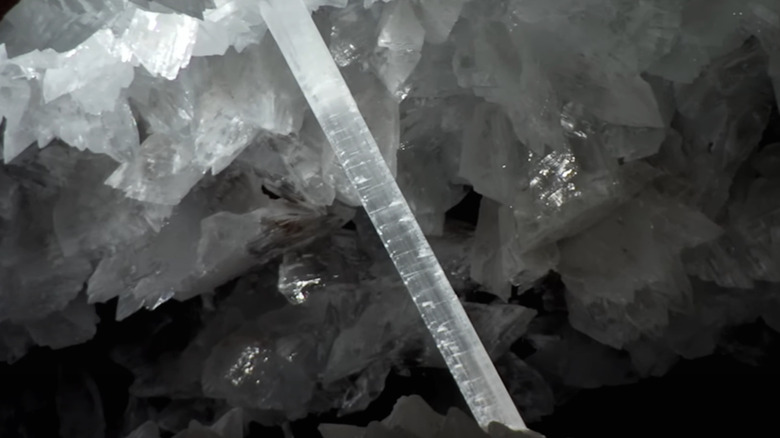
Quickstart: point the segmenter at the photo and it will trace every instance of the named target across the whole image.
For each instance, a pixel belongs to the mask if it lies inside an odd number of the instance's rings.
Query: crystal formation
[[[454,292],[383,157],[348,88],[304,4],[301,0],[262,0],[261,6],[262,13],[314,113],[353,185],[416,306],[472,412],[481,426],[486,428],[494,421],[517,430],[527,429],[511,400],[487,353]],[[414,13],[404,0],[384,12],[391,22],[385,21],[379,36],[379,46],[387,45],[392,53],[408,54],[410,47],[417,46],[416,37],[406,41],[398,35],[421,34],[422,29],[404,29],[405,25],[416,21]],[[396,88],[396,82],[402,82],[411,70],[404,65],[402,73],[390,83],[384,81],[391,91]],[[315,67],[321,69],[317,75],[312,74]]]
[[[379,150],[512,397],[530,421],[546,415],[576,389],[622,384],[666,373],[678,360],[705,357],[719,348],[726,328],[756,321],[780,331],[780,252],[777,215],[780,165],[780,3],[774,0],[308,0],[304,1]],[[330,146],[333,133],[321,128],[322,112],[308,102],[264,18],[259,0],[20,0],[0,22],[0,361],[17,362],[35,347],[58,349],[89,341],[107,322],[103,310],[110,308],[134,336],[113,341],[111,358],[133,374],[123,436],[240,436],[238,423],[276,425],[319,412],[361,412],[384,390],[386,377],[417,367],[446,367],[381,243],[397,235],[388,229],[378,236],[345,167]],[[111,425],[89,375],[74,374],[58,384],[62,437],[98,436]],[[335,89],[321,70],[306,72],[325,94]],[[371,433],[426,434],[380,425]],[[187,315],[170,318],[166,308],[189,308]],[[340,436],[374,436],[341,428]],[[409,414],[416,425],[439,424]],[[463,213],[464,204],[478,212],[477,218]]]

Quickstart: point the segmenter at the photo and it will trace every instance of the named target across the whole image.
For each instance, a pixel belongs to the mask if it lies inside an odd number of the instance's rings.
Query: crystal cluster
[[[306,0],[370,130],[457,292],[488,291],[499,298],[491,304],[465,303],[466,311],[528,420],[551,413],[558,388],[590,388],[664,374],[679,359],[711,355],[724,327],[758,320],[780,331],[780,255],[778,214],[780,187],[780,3],[772,0]],[[18,361],[33,345],[61,348],[89,341],[97,331],[96,303],[116,302],[116,319],[131,319],[171,301],[202,300],[197,330],[179,349],[162,354],[144,341],[118,345],[113,358],[134,374],[131,394],[138,407],[157,396],[182,400],[180,412],[195,412],[197,402],[220,406],[205,424],[167,421],[175,415],[138,408],[135,438],[155,437],[158,430],[190,436],[241,437],[247,420],[275,424],[329,410],[359,412],[382,392],[387,374],[418,366],[444,366],[364,212],[356,193],[308,107],[254,0],[23,0],[0,21],[0,114],[2,121],[0,180],[0,361]],[[444,215],[472,190],[482,196],[475,227],[461,224]],[[512,290],[545,296],[544,306],[534,309],[507,303]],[[534,352],[524,356],[509,349],[521,336]],[[392,436],[370,430],[333,436]],[[563,283],[548,288],[551,270]]]

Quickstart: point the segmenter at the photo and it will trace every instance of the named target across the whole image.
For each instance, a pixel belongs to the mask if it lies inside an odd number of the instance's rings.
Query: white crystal
[[[364,205],[422,316],[479,423],[485,427],[494,420],[518,429],[526,429],[478,338],[474,330],[467,321],[465,314],[406,202],[394,181],[347,87],[303,3],[299,0],[261,2],[263,15],[323,129],[359,194]],[[320,73],[313,76],[311,68],[320,67]]]
[[[392,95],[400,98],[405,95],[404,84],[421,58],[421,52],[424,41],[425,32],[416,15],[410,0],[396,0],[384,8],[379,25],[379,31],[377,46],[380,50],[376,53],[372,63],[378,75]]]
[[[113,109],[119,97],[121,90],[128,87],[132,81],[134,74],[132,65],[124,63],[115,49],[117,42],[111,30],[100,30],[73,50],[60,55],[66,60],[61,66],[47,69],[43,81],[43,92],[44,102],[48,103],[67,94],[72,95],[89,114],[99,114]]]
[[[0,40],[6,43],[12,56],[17,56],[38,49],[51,48],[59,52],[65,52],[75,48],[124,10],[127,6],[127,0],[109,0],[101,1],[98,8],[94,5],[86,6],[81,1],[70,1],[52,2],[45,0],[27,0],[19,3],[8,12],[0,23]]]
[[[249,45],[259,43],[264,34],[265,25],[261,17],[258,3],[246,0],[218,0],[214,2],[216,7],[205,10],[203,14],[204,18],[198,25],[197,37],[193,50],[193,56],[202,56],[223,55],[232,45],[240,52]]]
[[[69,185],[61,192],[52,212],[54,221],[54,230],[64,255],[69,256],[80,254],[104,254],[113,252],[127,242],[140,238],[152,231],[159,231],[172,211],[172,207],[155,204],[144,204],[125,197],[122,193],[103,184],[107,170],[114,166],[106,157],[97,156],[81,162]]]
[[[55,138],[59,138],[80,150],[89,149],[98,153],[104,153],[119,161],[128,158],[137,145],[138,137],[135,121],[126,102],[93,97],[84,89],[75,91],[74,95],[66,95],[47,104],[43,98],[43,88],[47,69],[54,69],[62,65],[69,58],[50,52],[33,52],[8,61],[11,65],[5,66],[5,79],[9,81],[8,87],[9,107],[15,109],[6,114],[16,124],[8,126],[4,141],[3,156],[5,162],[10,162],[36,140],[40,148],[46,146]],[[106,88],[110,93],[117,93],[126,79],[120,73],[117,83],[108,81]],[[28,80],[19,77],[19,67]]]
[[[191,145],[176,140],[163,134],[152,134],[141,144],[132,161],[123,163],[105,182],[109,186],[123,191],[128,197],[144,202],[168,205],[176,205],[202,177],[207,170],[191,165],[193,159]]]
[[[456,292],[486,289],[508,299],[511,288],[545,290],[549,270],[561,272],[567,291],[554,297],[554,311],[568,306],[568,319],[533,312],[514,305],[465,305],[478,335],[494,360],[523,332],[537,350],[525,363],[508,354],[501,357],[517,374],[510,396],[527,404],[520,382],[548,409],[551,394],[531,368],[565,386],[593,387],[664,374],[681,357],[692,359],[713,353],[723,327],[762,319],[771,327],[780,327],[780,305],[773,292],[780,276],[777,240],[778,154],[774,109],[780,94],[780,5],[774,0],[613,1],[305,0],[297,16],[313,11],[354,103],[316,34],[287,15],[269,21],[278,36],[311,38],[298,53],[307,64],[291,63],[309,97],[311,112],[262,15],[271,0],[60,0],[23,0],[0,21],[0,106],[4,165],[0,180],[0,360],[16,361],[34,344],[60,348],[92,337],[97,316],[80,294],[86,281],[90,302],[118,298],[117,317],[203,294],[205,328],[183,352],[142,366],[121,359],[137,376],[131,390],[139,396],[177,398],[158,420],[164,432],[184,436],[240,435],[244,420],[234,411],[211,428],[185,419],[202,383],[209,395],[256,407],[273,407],[289,418],[336,409],[341,415],[362,410],[381,393],[391,368],[406,369],[410,361],[426,366],[445,366],[384,254],[381,240],[410,266],[435,265],[429,251],[418,252],[397,230],[411,228],[411,209],[445,270],[425,285],[439,284],[447,274]],[[475,237],[469,229],[454,233],[445,214],[471,187],[483,197]],[[225,372],[246,362],[240,352],[254,345],[264,347],[273,366],[258,361],[248,380],[237,387],[225,379]],[[412,426],[375,424],[358,435],[407,434],[430,419],[411,405]],[[380,152],[367,157],[359,146],[343,164],[328,143],[351,145],[373,135]],[[446,418],[438,434],[486,436],[473,424],[454,414]],[[377,233],[366,218],[338,204],[358,206],[365,201],[374,217],[386,216]],[[301,303],[293,311],[271,311],[279,302],[275,289]],[[249,270],[231,293],[212,300],[214,289]],[[397,211],[398,194],[379,153],[411,206]],[[83,436],[73,416],[61,434]],[[433,313],[444,309],[437,300],[418,300]],[[334,232],[352,218],[358,232]],[[157,424],[146,425],[138,434],[158,436]],[[252,420],[272,421],[268,415],[253,413]],[[444,303],[459,312],[451,294]]]
[[[121,35],[121,44],[119,48],[122,58],[128,61],[130,57],[145,67],[150,73],[169,79],[175,79],[180,69],[186,67],[189,63],[193,48],[198,27],[198,21],[188,16],[150,12],[136,9],[128,26]]]

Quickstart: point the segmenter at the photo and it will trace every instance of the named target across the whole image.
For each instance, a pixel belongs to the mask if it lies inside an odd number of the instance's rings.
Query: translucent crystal
[[[148,137],[140,146],[132,162],[123,163],[117,170],[106,179],[105,183],[114,188],[125,192],[128,197],[143,202],[167,205],[177,205],[203,175],[206,170],[187,165],[192,161],[192,152],[191,147],[163,134],[155,134]]]
[[[748,41],[745,45],[715,60],[700,78],[688,86],[680,87],[676,96],[680,114],[677,118],[675,124],[685,140],[682,147],[693,158],[688,160],[682,169],[672,168],[674,172],[679,172],[684,180],[690,181],[694,201],[708,214],[714,215],[722,208],[727,198],[727,188],[737,169],[737,163],[744,161],[759,142],[763,128],[767,123],[771,102],[771,85],[766,75],[767,57],[755,42]],[[742,66],[752,66],[743,71]]]
[[[536,311],[521,306],[496,304],[490,305],[482,305],[474,303],[468,303],[464,306],[468,315],[490,355],[494,358],[499,358],[507,352],[513,343],[525,333],[531,320],[537,315]]]
[[[297,138],[293,136],[277,136],[260,134],[246,151],[237,158],[238,162],[245,165],[261,176],[263,185],[268,190],[286,199],[299,200],[313,206],[327,206],[332,204],[336,196],[336,189],[328,173],[328,167],[324,162],[330,158],[322,149],[320,143],[308,141],[308,138]]]
[[[151,309],[174,297],[185,299],[209,291],[245,271],[261,260],[269,260],[282,253],[284,244],[293,247],[292,242],[307,243],[343,224],[349,218],[337,214],[333,216],[331,226],[324,226],[320,220],[325,212],[298,207],[282,202],[272,202],[267,207],[240,214],[223,211],[209,216],[202,200],[194,196],[181,204],[158,234],[150,234],[101,261],[89,281],[88,292],[91,302],[102,302],[120,295],[120,305],[117,311],[123,318],[144,306]]]
[[[458,145],[456,133],[446,132],[442,127],[444,114],[433,114],[440,109],[427,107],[413,108],[420,103],[409,99],[409,105],[402,106],[406,116],[401,122],[401,136],[402,146],[398,153],[398,162],[403,171],[398,174],[397,181],[416,217],[426,235],[442,235],[445,224],[445,213],[461,201],[467,192],[457,177],[457,164],[453,158],[457,156]]]
[[[262,0],[59,0],[22,0],[0,21],[0,140],[4,163],[0,172],[0,361],[15,362],[36,344],[58,349],[89,340],[98,326],[94,303],[116,299],[118,320],[173,299],[184,300],[127,322],[136,341],[112,350],[112,358],[134,374],[124,433],[137,428],[135,438],[242,436],[245,422],[272,424],[332,410],[344,415],[364,410],[383,392],[389,373],[447,365],[436,349],[441,347],[477,413],[491,404],[502,406],[513,424],[512,400],[534,418],[552,410],[552,391],[620,384],[667,373],[678,361],[718,353],[746,356],[728,337],[732,325],[780,327],[778,217],[780,155],[776,105],[780,92],[780,4],[772,0],[512,0],[467,2],[460,0]],[[418,400],[404,400],[392,420],[362,428],[322,428],[327,436],[487,436],[465,413],[437,415]],[[88,376],[62,379],[56,425],[63,436],[103,436],[103,415]],[[450,292],[417,301],[436,337],[454,335],[434,343],[401,282],[437,292],[445,278],[462,298],[501,296],[492,304],[459,303]],[[509,394],[498,404],[486,388],[502,392],[487,358],[497,361]],[[521,360],[507,351],[520,335],[536,351]],[[529,290],[520,300],[541,300],[541,313],[502,302]],[[455,220],[481,195],[476,227]],[[175,332],[179,348],[161,352],[168,330]],[[469,318],[474,328],[465,341],[456,328]],[[418,251],[422,230],[442,270],[425,245]],[[472,374],[469,363],[489,370]],[[307,19],[311,12],[323,39]],[[390,262],[399,260],[401,279]],[[493,426],[495,437],[510,433]]]
[[[377,35],[376,27],[379,19],[376,12],[378,8],[369,9],[358,4],[354,4],[342,9],[334,9],[330,14],[331,27],[329,48],[333,58],[339,67],[346,67],[354,63],[363,61],[369,57],[374,48]]]
[[[198,23],[197,37],[193,49],[193,56],[202,56],[223,55],[233,45],[240,52],[249,45],[259,43],[264,34],[263,30],[265,25],[259,12],[259,8],[255,2],[244,0],[216,0],[214,8],[210,8],[203,11],[204,20]]]
[[[66,256],[78,254],[103,254],[112,252],[129,241],[139,238],[152,231],[159,231],[173,210],[170,206],[142,203],[125,197],[122,193],[103,184],[107,173],[116,165],[104,156],[92,156],[80,163],[69,184],[61,193],[53,209],[54,229],[60,246]]]
[[[711,240],[720,233],[720,229],[703,215],[684,206],[651,193],[646,193],[624,206],[607,220],[560,245],[561,257],[559,268],[570,293],[568,298],[570,317],[573,326],[603,343],[619,348],[643,334],[652,338],[660,335],[664,327],[669,324],[668,312],[682,305],[690,292],[690,285],[684,271],[680,256],[680,250]],[[606,270],[620,274],[605,275]]]
[[[300,129],[303,117],[303,100],[275,46],[267,41],[260,45],[254,45],[239,54],[231,50],[225,56],[194,60],[176,83],[142,76],[129,89],[131,97],[143,114],[151,132],[133,158],[123,163],[107,181],[110,186],[123,190],[130,197],[146,202],[176,205],[209,170],[213,173],[221,172],[265,130],[278,134],[289,134]],[[249,86],[251,77],[264,76],[263,86]],[[241,92],[231,89],[236,84],[246,84]],[[296,171],[312,172],[297,167]],[[258,166],[271,166],[260,162]]]
[[[361,264],[361,255],[357,250],[352,233],[341,232],[318,247],[320,248],[286,252],[279,267],[278,289],[291,303],[298,304],[305,302],[309,295],[330,287],[342,283],[348,284],[357,282],[359,274],[354,270],[359,268]]]
[[[99,114],[104,111],[109,111],[114,108],[119,97],[121,90],[128,87],[133,80],[134,74],[132,65],[123,62],[115,48],[117,44],[116,38],[110,30],[100,30],[76,48],[62,55],[68,60],[59,67],[47,69],[43,82],[43,100],[48,103],[64,95],[72,95],[84,110],[91,114]]]
[[[379,154],[379,150],[323,41],[303,4],[297,1],[283,2],[264,2],[261,7],[270,31],[278,43],[313,110],[357,190],[365,207],[426,323],[473,412],[483,426],[492,421],[499,421],[518,429],[527,429],[511,402],[474,330],[466,321],[465,314],[397,186],[393,182],[391,173]],[[329,89],[317,85],[308,68],[315,65],[325,68]],[[457,328],[448,325],[457,320]],[[434,301],[429,294],[439,295]]]
[[[118,161],[126,160],[138,144],[138,134],[136,125],[129,106],[121,100],[110,102],[109,110],[94,115],[86,111],[73,95],[66,95],[48,104],[44,102],[42,94],[42,85],[37,78],[45,67],[56,65],[56,58],[51,60],[36,61],[29,65],[33,79],[28,81],[29,93],[25,87],[11,86],[11,99],[9,103],[12,107],[23,108],[23,114],[15,126],[9,126],[4,140],[3,157],[5,162],[10,162],[36,140],[40,148],[48,146],[53,139],[58,138],[72,146],[81,150],[88,149],[94,152],[107,154]],[[102,108],[107,103],[98,99],[95,103]],[[16,59],[17,65],[24,65],[26,61]]]
[[[383,12],[379,25],[379,33],[377,41],[378,50],[373,59],[372,63],[379,77],[393,96],[400,97],[405,96],[404,83],[421,58],[421,50],[424,42],[425,32],[414,11],[411,0],[396,0],[383,8]]]
[[[472,117],[464,133],[459,175],[470,182],[476,191],[491,199],[507,205],[511,205],[517,193],[522,187],[532,154],[524,149],[515,136],[509,121],[501,109],[494,105],[484,103],[477,106]]]
[[[175,79],[180,69],[188,65],[191,57],[198,25],[196,20],[188,16],[173,14],[166,14],[144,11],[139,9],[134,11],[129,24],[120,37],[121,45],[119,49],[125,59],[130,56],[142,65],[153,75],[159,75],[168,79]]]
[[[200,236],[200,222],[203,206],[194,201],[189,201],[180,206],[159,234],[150,234],[136,240],[116,253],[102,259],[89,280],[87,292],[91,302],[103,302],[121,295],[130,295],[151,308],[155,308],[174,295],[176,291],[183,288],[183,281],[195,268],[198,241],[193,236]]]
[[[326,326],[311,330],[324,323],[326,315],[324,306],[310,304],[281,311],[275,315],[280,318],[295,318],[299,321],[292,331],[280,331],[281,327],[269,325],[275,318],[265,318],[262,323],[249,325],[224,340],[214,348],[204,367],[203,376],[203,387],[206,394],[215,397],[228,399],[232,405],[285,412],[288,418],[298,418],[306,414],[306,406],[312,396],[316,383],[316,373],[326,359],[325,352],[332,339],[333,330]]]
[[[620,385],[634,382],[637,378],[628,357],[588,337],[573,329],[564,322],[557,320],[553,315],[536,320],[529,330],[528,337],[537,351],[525,360],[531,366],[542,373],[548,381],[560,382],[568,386],[579,388],[595,388],[607,385]]]
[[[426,33],[426,41],[436,44],[445,42],[459,17],[465,1],[463,0],[419,0],[421,11],[421,21]]]
[[[87,8],[80,2],[49,2],[45,0],[32,0],[17,3],[6,15],[0,23],[0,38],[7,46],[12,57],[38,49],[51,48],[59,52],[65,52],[74,49],[127,7],[127,0],[108,0],[101,3],[99,8],[91,7]]]

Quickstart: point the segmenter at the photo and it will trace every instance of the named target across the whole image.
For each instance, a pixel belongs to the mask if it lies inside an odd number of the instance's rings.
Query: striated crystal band
[[[526,430],[525,425],[411,211],[382,156],[347,86],[318,31],[303,0],[261,0],[262,15],[301,88],[312,110],[360,196],[361,201],[373,223],[471,410],[479,424],[485,429],[492,422],[498,422],[516,430]]]

